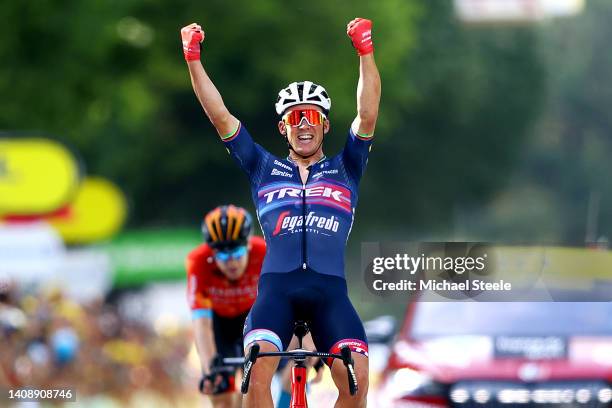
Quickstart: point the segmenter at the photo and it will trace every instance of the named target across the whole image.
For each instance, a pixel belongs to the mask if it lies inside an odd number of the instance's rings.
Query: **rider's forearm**
[[[360,74],[357,89],[357,115],[352,128],[362,135],[373,135],[377,119],[381,92],[381,82],[379,73],[374,58],[374,54],[372,53],[360,57]]]
[[[196,346],[200,360],[202,372],[207,375],[210,370],[210,364],[217,352],[213,334],[212,319],[205,317],[193,320],[194,336]]]
[[[219,92],[207,74],[199,60],[187,62],[193,88],[198,99],[207,116],[220,135],[223,136],[233,132],[237,129],[239,122],[227,109]]]

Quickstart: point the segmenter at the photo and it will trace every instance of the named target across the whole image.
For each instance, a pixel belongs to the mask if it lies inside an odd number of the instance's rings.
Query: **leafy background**
[[[206,28],[203,61],[231,111],[241,119],[260,143],[278,155],[286,154],[277,129],[273,104],[278,90],[292,80],[310,79],[325,85],[333,99],[332,130],[325,145],[328,155],[339,151],[354,112],[358,60],[345,35],[345,24],[356,15],[373,19],[376,57],[383,81],[383,94],[377,136],[361,191],[352,247],[362,240],[419,239],[472,239],[511,242],[583,245],[584,240],[606,235],[612,225],[610,139],[612,124],[608,110],[612,100],[612,58],[607,45],[612,34],[612,4],[603,0],[590,0],[581,16],[531,25],[469,27],[454,19],[451,1],[388,0],[384,2],[312,1],[308,3],[276,0],[195,3],[185,1],[137,0],[43,0],[36,2],[3,2],[0,9],[0,130],[37,130],[52,134],[80,152],[89,173],[105,176],[118,183],[130,198],[130,227],[196,225],[203,212],[220,203],[234,202],[252,209],[246,179],[229,159],[193,95],[180,49],[179,28],[195,20]],[[588,204],[598,207],[597,230],[585,235]]]

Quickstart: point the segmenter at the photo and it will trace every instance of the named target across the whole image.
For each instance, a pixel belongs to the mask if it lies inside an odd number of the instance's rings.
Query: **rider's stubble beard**
[[[321,149],[326,133],[325,125],[326,124],[322,125],[320,130],[313,126],[311,126],[315,135],[315,138],[319,137],[318,131],[321,131],[320,137],[321,139],[317,146],[310,153],[304,154],[300,153],[295,149],[290,141],[289,133],[289,129],[287,125],[285,125],[284,134],[281,130],[281,133],[284,138],[286,143],[289,151],[290,156],[293,151],[299,158],[303,159],[307,159],[318,153]],[[296,133],[295,139],[297,139],[297,133],[299,128],[294,129]]]

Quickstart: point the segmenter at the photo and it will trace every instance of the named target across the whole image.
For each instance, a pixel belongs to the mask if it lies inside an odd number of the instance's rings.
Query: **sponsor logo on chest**
[[[312,176],[313,179],[317,179],[322,177],[323,176],[335,175],[339,174],[339,170],[337,169],[334,169],[330,170],[324,170],[320,172],[316,173],[315,172]]]
[[[256,296],[257,292],[257,284],[251,284],[251,285],[236,287],[225,288],[217,287],[210,287],[208,291],[211,297],[220,298],[250,297]]]
[[[301,232],[304,227],[310,232],[318,233],[322,232],[326,235],[324,231],[337,233],[340,225],[339,217],[332,215],[327,217],[318,215],[313,211],[309,212],[305,218],[301,215],[291,215],[290,211],[284,211],[278,217],[275,228],[271,235],[275,236],[281,233],[290,233]]]
[[[292,173],[284,171],[279,170],[275,168],[273,168],[270,174],[273,176],[289,177],[290,178],[292,177]]]
[[[290,166],[278,160],[274,160],[274,165],[276,165],[288,171],[292,172],[293,170],[294,169]]]
[[[340,203],[343,201],[343,197],[344,191],[325,186],[319,186],[315,187],[303,189],[292,187],[287,187],[273,190],[262,195],[264,196],[266,205],[274,200],[282,199],[288,197],[298,198],[302,197],[303,192],[305,191],[306,197],[317,197],[330,198]]]
[[[307,205],[321,205],[334,208],[348,213],[352,213],[351,200],[351,190],[341,185],[321,181],[312,183],[309,187],[305,188],[295,183],[274,183],[262,188],[258,192],[258,204],[260,216],[269,211],[285,205],[301,206],[305,200]]]

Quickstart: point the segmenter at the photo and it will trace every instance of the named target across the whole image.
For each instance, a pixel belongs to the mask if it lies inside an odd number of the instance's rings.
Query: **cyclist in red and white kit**
[[[217,207],[206,215],[202,224],[202,230],[205,242],[190,252],[186,260],[188,295],[188,302],[191,309],[195,341],[201,363],[202,377],[199,386],[202,393],[209,395],[214,408],[235,408],[241,406],[241,399],[235,388],[235,370],[226,370],[211,374],[211,369],[215,358],[232,357],[242,357],[242,333],[245,318],[256,298],[258,281],[266,249],[264,240],[260,237],[252,236],[252,219],[249,213],[242,208],[230,205]]]
[[[276,157],[254,142],[247,130],[226,108],[218,91],[208,76],[200,60],[200,44],[205,37],[202,28],[195,23],[181,29],[184,52],[195,93],[209,119],[217,130],[230,154],[250,179],[252,196],[267,245],[257,299],[246,320],[244,344],[245,350],[257,342],[262,352],[285,350],[290,340],[294,322],[301,319],[308,322],[315,345],[319,351],[338,352],[343,345],[351,347],[359,388],[358,394],[351,396],[346,381],[346,370],[340,361],[328,361],[334,381],[339,391],[336,407],[362,407],[366,405],[368,382],[367,339],[361,322],[349,299],[344,272],[344,249],[353,223],[359,183],[365,169],[377,119],[381,88],[379,75],[374,59],[370,20],[356,19],[348,23],[347,33],[359,55],[359,79],[357,87],[357,114],[348,132],[346,145],[339,154],[328,158],[323,152],[323,139],[330,129],[328,117],[332,102],[324,88],[310,81],[295,82],[280,91],[276,106],[279,119],[278,128],[289,149],[287,158]],[[245,407],[273,407],[269,385],[279,360],[271,358],[257,361],[252,370],[251,385],[244,402]]]

